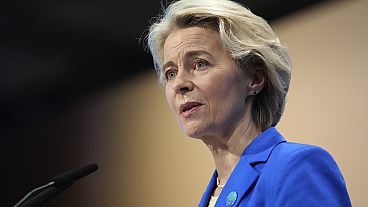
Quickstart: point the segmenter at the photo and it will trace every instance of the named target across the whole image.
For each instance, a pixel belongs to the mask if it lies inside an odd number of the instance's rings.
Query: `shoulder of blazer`
[[[277,192],[277,197],[275,201],[275,206],[298,206],[307,204],[310,206],[351,206],[345,182],[341,172],[337,164],[331,155],[324,149],[317,146],[288,142],[279,145],[274,149],[268,161],[267,166],[265,166],[262,173],[268,179],[272,180],[275,192]]]

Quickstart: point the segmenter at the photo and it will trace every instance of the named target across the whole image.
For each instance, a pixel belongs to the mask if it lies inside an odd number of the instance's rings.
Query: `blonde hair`
[[[161,69],[163,61],[163,47],[166,39],[171,32],[176,29],[194,26],[200,26],[209,28],[218,32],[223,46],[226,51],[243,70],[248,74],[252,74],[256,68],[263,68],[266,79],[265,87],[255,97],[252,106],[252,117],[258,127],[264,130],[277,124],[280,119],[284,109],[286,96],[290,80],[291,62],[287,49],[280,43],[279,39],[266,21],[238,3],[228,0],[181,0],[175,2],[168,6],[163,15],[158,17],[155,23],[151,25],[147,39],[147,43],[153,58],[156,71],[158,73],[161,83],[165,82]]]

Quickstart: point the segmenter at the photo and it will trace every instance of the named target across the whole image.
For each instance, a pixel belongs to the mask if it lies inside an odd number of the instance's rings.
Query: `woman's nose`
[[[175,79],[174,88],[175,92],[178,94],[184,94],[193,90],[194,86],[194,85],[189,74],[181,73],[179,73]]]

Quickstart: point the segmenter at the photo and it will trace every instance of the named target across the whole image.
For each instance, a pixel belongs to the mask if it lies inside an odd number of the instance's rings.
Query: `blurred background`
[[[0,150],[1,176],[0,206],[12,206],[30,190],[45,183],[48,179],[68,170],[90,163],[97,163],[100,167],[98,171],[80,180],[49,202],[45,206],[196,206],[212,174],[214,168],[209,151],[200,141],[191,139],[182,134],[167,106],[162,89],[153,70],[151,57],[145,50],[143,42],[150,22],[170,1],[151,0],[123,1],[39,1],[16,1],[0,2]],[[366,192],[368,167],[366,147],[368,142],[364,132],[367,126],[368,108],[367,82],[368,74],[366,67],[368,39],[368,0],[339,1],[335,0],[273,0],[238,0],[257,14],[268,20],[290,52],[293,60],[292,80],[285,113],[277,127],[289,141],[307,143],[322,146],[333,155],[344,175],[352,202],[354,206],[367,206]]]

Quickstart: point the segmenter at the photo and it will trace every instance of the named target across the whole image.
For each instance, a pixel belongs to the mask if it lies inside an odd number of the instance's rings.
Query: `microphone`
[[[57,187],[63,186],[63,185],[67,184],[72,183],[76,180],[88,175],[89,174],[97,170],[98,168],[97,164],[90,164],[80,168],[74,169],[59,175],[55,177],[50,181],[53,182],[54,182],[54,186]]]
[[[51,181],[44,185],[36,188],[31,191],[18,202],[13,207],[33,207],[40,206],[50,199],[58,194],[71,185],[74,181],[90,174],[98,169],[97,164],[91,164],[75,169],[74,169],[54,177]]]

